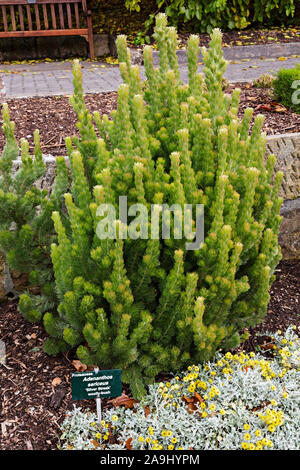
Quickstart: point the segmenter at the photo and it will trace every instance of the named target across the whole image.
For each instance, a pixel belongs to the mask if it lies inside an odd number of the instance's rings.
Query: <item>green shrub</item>
[[[72,192],[65,195],[70,230],[57,210],[52,214],[58,241],[51,246],[59,308],[44,314],[44,324],[49,336],[44,348],[50,355],[76,346],[79,359],[86,364],[122,369],[123,382],[130,384],[133,394],[139,397],[144,391],[144,385],[152,382],[158,372],[178,370],[190,363],[209,360],[218,348],[230,348],[238,345],[241,339],[239,332],[245,327],[258,324],[264,317],[269,299],[268,292],[280,254],[277,238],[280,221],[279,210],[282,200],[277,196],[283,174],[273,174],[276,157],[271,155],[264,161],[266,137],[261,131],[263,116],[256,116],[251,135],[248,131],[253,111],[248,108],[242,121],[238,121],[239,89],[230,96],[223,93],[221,81],[227,65],[222,55],[221,34],[217,29],[213,31],[209,50],[203,49],[205,79],[198,73],[199,39],[191,35],[187,51],[190,84],[182,85],[176,55],[176,29],[166,26],[166,16],[161,14],[156,19],[155,37],[159,50],[160,65],[158,69],[153,68],[152,48],[147,45],[144,50],[145,71],[148,83],[144,92],[138,66],[131,65],[125,37],[121,35],[117,41],[121,74],[125,83],[118,90],[118,109],[112,113],[112,121],[95,113],[92,117],[85,107],[79,61],[74,66],[74,96],[70,99],[79,120],[80,138],[66,139],[72,174]],[[98,223],[105,223],[106,215],[96,211],[101,204],[112,204],[119,218],[119,200],[121,196],[128,196],[128,207],[138,202],[149,209],[154,204],[205,205],[204,243],[199,250],[185,250],[186,239],[138,238],[134,240],[123,236],[132,220],[106,227],[116,231],[116,239],[100,239],[97,234]],[[153,227],[148,219],[148,230]]]
[[[275,98],[281,103],[285,106],[292,109],[298,113],[300,113],[300,65],[299,65],[292,69],[282,69],[278,71],[276,79],[273,82],[273,87]]]
[[[157,0],[158,7],[163,9],[173,23],[188,22],[192,25],[194,32],[210,32],[215,26],[224,30],[237,29],[243,29],[252,25],[277,25],[288,24],[294,16],[295,10],[294,0],[245,0],[241,1],[231,0],[213,0],[209,1],[203,0]],[[141,0],[126,0],[125,4],[128,9],[139,11]]]
[[[10,122],[8,106],[3,104],[3,131],[6,139],[6,143],[0,159],[0,248],[5,254],[10,268],[22,274],[26,273],[33,285],[38,287],[40,291],[39,295],[24,294],[20,299],[19,308],[28,320],[39,321],[42,317],[42,313],[57,306],[57,301],[54,287],[54,277],[50,251],[51,244],[56,240],[56,235],[51,217],[52,212],[56,210],[62,212],[63,195],[68,189],[68,170],[63,158],[57,158],[57,175],[55,185],[49,198],[46,190],[40,190],[36,184],[39,178],[43,177],[46,171],[41,152],[38,131],[35,131],[34,139],[35,145],[33,157],[29,153],[29,144],[25,139],[21,139],[21,152],[14,135],[14,123]],[[14,174],[13,161],[19,157],[19,152],[21,156],[21,165],[19,170]]]

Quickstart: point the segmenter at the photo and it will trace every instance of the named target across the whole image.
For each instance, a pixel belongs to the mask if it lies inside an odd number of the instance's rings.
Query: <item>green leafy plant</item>
[[[274,94],[277,100],[285,106],[292,109],[298,113],[300,113],[300,65],[297,64],[295,68],[291,69],[282,69],[278,71],[276,79],[273,82],[273,88]]]
[[[241,328],[259,323],[265,316],[274,269],[281,257],[277,237],[280,221],[279,210],[282,200],[277,196],[283,174],[273,174],[276,157],[270,154],[265,162],[266,136],[261,132],[263,117],[257,115],[250,135],[251,109],[247,109],[241,122],[238,118],[239,90],[234,90],[232,96],[224,94],[222,88],[226,63],[222,54],[220,30],[213,30],[209,49],[203,49],[205,78],[198,73],[199,39],[191,35],[187,48],[189,84],[181,83],[176,54],[176,29],[167,26],[166,16],[161,14],[157,16],[154,37],[158,45],[160,66],[154,69],[151,46],[144,49],[145,72],[148,83],[144,92],[138,66],[132,66],[125,36],[119,36],[117,42],[121,72],[124,82],[118,93],[118,107],[111,120],[96,113],[91,117],[85,106],[79,62],[74,65],[74,93],[71,102],[79,120],[80,138],[66,139],[72,175],[72,191],[64,196],[70,228],[56,210],[52,213],[58,240],[51,249],[59,307],[44,314],[44,324],[49,336],[44,348],[51,355],[77,346],[77,355],[83,363],[121,369],[124,382],[130,384],[134,397],[145,393],[145,384],[151,383],[159,372],[177,370],[192,362],[209,360],[218,348],[228,348],[239,345]],[[136,225],[136,239],[124,237],[132,219],[107,225],[107,230],[115,230],[115,237],[100,239],[96,227],[105,223],[107,214],[99,213],[97,208],[106,204],[114,207],[119,218],[119,204],[121,196],[128,196],[128,206],[138,203],[149,209],[156,204],[205,205],[204,242],[199,249],[186,251],[186,240],[174,237],[169,239],[141,237]],[[174,219],[170,220],[170,229],[174,228]],[[148,234],[153,224],[148,220]]]
[[[199,450],[299,450],[300,435],[298,411],[300,404],[300,365],[299,361],[300,341],[296,326],[290,326],[283,336],[266,331],[265,334],[272,337],[274,355],[271,359],[265,356],[266,351],[259,349],[254,353],[217,353],[213,360],[206,364],[190,365],[185,372],[178,371],[175,377],[166,382],[156,383],[150,386],[147,396],[130,408],[123,405],[104,409],[101,428],[97,426],[97,417],[95,413],[75,407],[72,411],[68,411],[61,427],[62,434],[59,448],[63,450],[94,450],[98,448],[109,450],[121,450],[129,447],[133,450]],[[133,401],[128,399],[127,404]]]
[[[194,32],[210,32],[214,27],[218,27],[224,30],[233,29],[243,29],[251,25],[260,24],[273,24],[279,17],[282,23],[287,22],[294,15],[295,7],[293,0],[257,0],[253,1],[247,0],[240,1],[234,0],[214,0],[209,2],[202,0],[157,0],[160,8],[165,7],[165,12],[173,23],[177,24],[182,21],[191,23]]]

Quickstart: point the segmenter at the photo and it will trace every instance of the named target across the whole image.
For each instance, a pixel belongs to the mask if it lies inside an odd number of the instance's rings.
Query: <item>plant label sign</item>
[[[114,370],[102,370],[96,369],[93,371],[87,371],[72,374],[71,382],[72,388],[72,400],[95,399],[116,397],[121,395],[122,393],[121,370],[118,369]]]

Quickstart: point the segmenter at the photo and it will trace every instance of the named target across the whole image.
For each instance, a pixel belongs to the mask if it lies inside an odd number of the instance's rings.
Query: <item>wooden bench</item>
[[[0,0],[0,38],[50,36],[81,36],[85,38],[89,44],[90,58],[94,59],[94,52],[91,11],[87,9],[86,0]]]

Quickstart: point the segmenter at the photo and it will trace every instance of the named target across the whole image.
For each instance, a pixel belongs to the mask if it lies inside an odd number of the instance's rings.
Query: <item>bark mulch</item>
[[[223,31],[222,33],[223,47],[241,46],[250,45],[277,44],[281,43],[300,42],[300,27],[298,26],[283,29],[277,28],[268,30],[266,29],[252,29],[237,31]],[[190,35],[193,31],[183,32],[179,29],[178,36],[179,48],[185,48],[187,44]],[[209,34],[202,33],[198,34],[200,46],[208,47],[210,40]]]
[[[51,97],[16,99],[8,99],[7,101],[12,119],[16,125],[15,133],[18,140],[23,137],[27,139],[32,147],[34,130],[39,128],[43,154],[62,155],[66,154],[64,142],[65,137],[78,133],[76,126],[77,119],[66,95],[57,97]],[[265,118],[263,130],[268,134],[275,134],[300,132],[300,115],[284,107],[275,101],[269,89],[256,88],[250,83],[236,83],[228,86],[226,92],[232,93],[233,88],[237,87],[241,88],[241,96],[239,117],[243,117],[244,109],[251,106],[254,110],[254,115],[263,114]],[[117,92],[98,94],[87,94],[85,98],[88,109],[92,112],[98,110],[101,115],[105,114],[110,115],[111,111],[117,107]],[[4,148],[4,136],[0,131],[0,151]],[[0,125],[2,124],[0,117]]]
[[[59,425],[65,417],[66,410],[72,409],[73,405],[71,398],[71,373],[76,372],[73,362],[75,358],[74,353],[53,357],[46,356],[41,347],[46,336],[42,326],[27,322],[17,311],[17,300],[10,300],[0,306],[0,339],[6,343],[6,365],[0,365],[1,372],[0,379],[0,450],[56,450],[61,432]],[[261,342],[257,333],[267,331],[274,332],[279,329],[284,332],[290,324],[296,325],[300,335],[300,261],[281,261],[276,270],[276,280],[270,290],[270,299],[267,315],[263,323],[257,327],[249,329],[250,337],[243,345],[244,351],[255,351],[256,346]],[[94,400],[86,401],[75,402],[83,408],[95,409]],[[107,401],[103,400],[103,407],[112,406]],[[164,380],[168,376],[161,375],[157,380]],[[128,390],[125,386],[124,390],[127,395]]]

